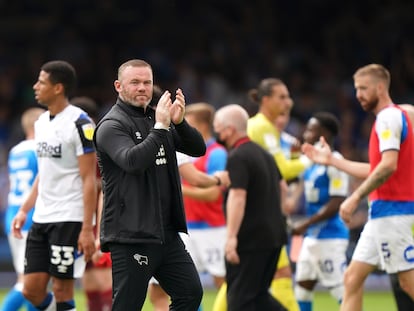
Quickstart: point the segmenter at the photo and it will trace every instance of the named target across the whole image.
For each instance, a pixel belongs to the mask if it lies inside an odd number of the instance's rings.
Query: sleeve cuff
[[[167,127],[163,124],[160,122],[156,122],[154,126],[154,129],[158,129],[167,130],[168,132],[169,128],[167,125]]]

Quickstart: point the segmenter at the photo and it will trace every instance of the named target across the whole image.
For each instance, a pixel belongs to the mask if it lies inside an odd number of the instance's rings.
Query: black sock
[[[68,300],[70,301],[61,302],[57,302],[56,307],[57,305],[57,309],[55,310],[60,311],[71,310],[75,308],[75,304],[74,300]]]

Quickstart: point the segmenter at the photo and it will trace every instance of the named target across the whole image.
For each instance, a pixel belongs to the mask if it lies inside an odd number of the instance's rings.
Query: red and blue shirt
[[[369,194],[370,208],[370,214],[371,218],[376,218],[397,215],[414,215],[414,136],[412,124],[406,112],[395,105],[390,105],[378,113],[374,124],[372,128],[369,145],[369,151],[370,171],[372,172],[380,162],[382,152],[389,150],[396,150],[399,152],[397,170],[389,177],[387,181]]]

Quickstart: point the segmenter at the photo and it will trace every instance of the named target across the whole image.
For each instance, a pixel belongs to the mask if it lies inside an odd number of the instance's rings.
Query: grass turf
[[[364,293],[364,311],[392,311],[397,310],[392,294],[389,292],[372,291]],[[329,293],[322,291],[317,291],[315,294],[314,306],[313,311],[335,311],[339,310],[338,304],[330,297]],[[205,290],[203,298],[203,311],[211,311],[216,292],[215,290]],[[78,311],[87,311],[85,297],[83,292],[81,289],[77,289],[75,298]],[[142,311],[152,311],[153,309],[151,305],[147,300]],[[0,289],[0,302],[2,302],[8,290],[3,288],[4,289]]]

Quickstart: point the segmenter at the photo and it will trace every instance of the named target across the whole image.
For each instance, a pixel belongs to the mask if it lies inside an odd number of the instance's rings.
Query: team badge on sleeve
[[[332,187],[336,189],[340,189],[343,185],[343,184],[342,180],[338,178],[334,178],[331,182],[332,183]]]
[[[85,153],[94,152],[93,140],[93,136],[95,127],[94,125],[89,118],[84,115],[81,115],[79,119],[75,122],[82,145],[84,152]]]
[[[82,125],[82,130],[85,138],[89,140],[92,140],[94,131],[94,128],[92,124],[91,123],[87,123]]]
[[[382,139],[387,140],[391,138],[391,130],[389,129],[385,129],[381,131],[380,135]]]

